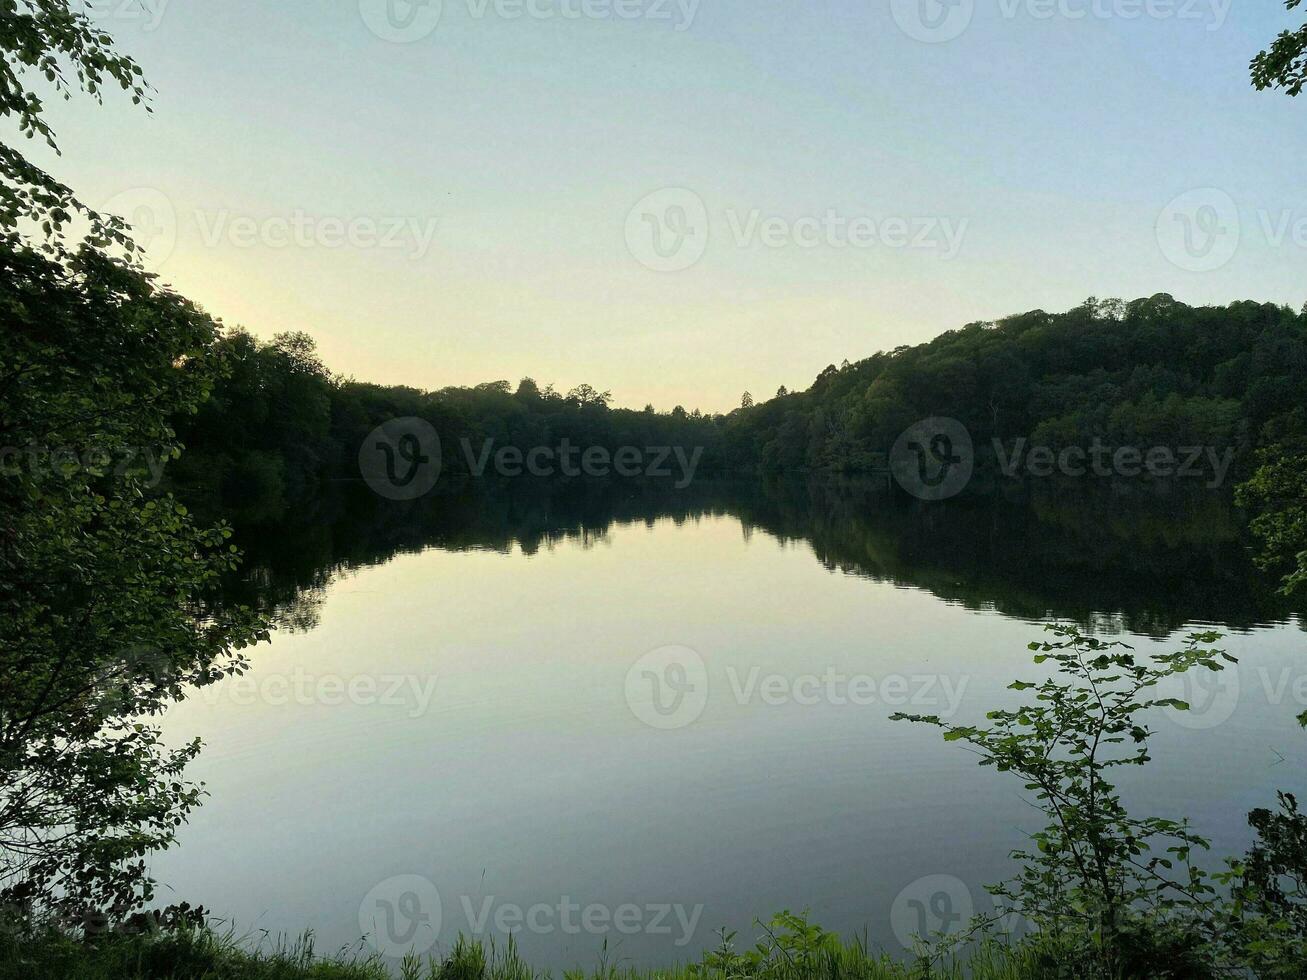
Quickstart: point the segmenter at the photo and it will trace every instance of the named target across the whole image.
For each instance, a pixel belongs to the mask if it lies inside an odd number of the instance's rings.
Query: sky
[[[1246,65],[1277,33],[1301,20],[1270,0],[520,0],[76,0],[139,62],[156,90],[150,115],[119,96],[48,104],[63,156],[23,148],[90,203],[133,219],[159,276],[225,322],[267,338],[283,330],[307,330],[334,372],[362,380],[429,389],[530,376],[564,390],[584,382],[612,392],[616,405],[727,411],[752,394],[807,387],[822,368],[1028,309],[1065,310],[1091,296],[1128,298],[1166,292],[1194,304],[1253,299],[1301,306],[1307,299],[1306,101],[1251,89]]]

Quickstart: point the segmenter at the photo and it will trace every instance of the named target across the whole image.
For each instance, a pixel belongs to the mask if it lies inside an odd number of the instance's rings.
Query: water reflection
[[[1045,491],[920,505],[865,484],[795,482],[698,484],[680,492],[652,484],[523,482],[449,490],[415,504],[388,504],[358,493],[318,502],[313,521],[245,536],[254,572],[238,590],[275,611],[285,628],[252,655],[249,674],[187,697],[166,719],[170,736],[205,741],[193,772],[211,791],[175,848],[154,861],[160,882],[249,928],[295,933],[311,925],[328,948],[371,932],[360,911],[398,901],[396,882],[428,882],[442,900],[441,949],[462,931],[504,938],[496,910],[567,904],[682,908],[694,920],[686,946],[662,933],[530,931],[517,937],[535,965],[555,969],[593,965],[605,941],[616,958],[649,967],[695,957],[720,925],[749,932],[752,918],[807,907],[824,926],[899,953],[911,910],[956,891],[954,908],[987,901],[983,886],[1010,874],[1009,852],[1035,827],[1021,786],[984,769],[933,731],[888,720],[903,708],[973,720],[1015,696],[1008,685],[1032,670],[1027,643],[1042,634],[1029,620],[1068,618],[1123,632],[1141,649],[1198,621],[1223,623],[1239,667],[1227,675],[1228,702],[1206,694],[1189,725],[1161,717],[1147,778],[1121,785],[1155,815],[1192,818],[1223,856],[1248,845],[1247,814],[1303,769],[1297,693],[1307,689],[1296,613],[1249,564],[1236,514],[1212,496]],[[682,684],[697,669],[692,710],[665,724],[642,708],[655,677]],[[668,649],[684,651],[681,681],[663,668]]]
[[[722,516],[739,520],[744,535],[762,534],[808,549],[829,570],[929,592],[948,602],[1033,622],[1055,619],[1072,620],[1097,630],[1166,637],[1190,623],[1213,623],[1235,630],[1286,622],[1307,607],[1307,601],[1286,599],[1252,563],[1239,513],[1225,497],[1202,490],[1059,487],[1045,485],[933,504],[908,499],[877,484],[821,479],[701,482],[680,491],[658,483],[520,481],[455,488],[409,504],[384,501],[364,492],[350,492],[320,503],[312,523],[246,533],[247,576],[235,589],[243,599],[273,610],[282,629],[312,630],[326,586],[338,575],[432,547],[450,551],[489,550],[507,554],[515,548],[528,557],[564,541],[588,547],[603,541],[613,527],[669,520],[677,524]]]

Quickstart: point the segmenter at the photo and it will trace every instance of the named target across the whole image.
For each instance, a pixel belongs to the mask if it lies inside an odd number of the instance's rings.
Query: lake
[[[1040,825],[1017,780],[977,767],[974,756],[929,728],[888,720],[899,709],[972,722],[1016,697],[1007,684],[1040,676],[1027,648],[1049,620],[1073,621],[1149,653],[1177,649],[1190,629],[1219,627],[1238,668],[1189,680],[1193,713],[1159,712],[1151,765],[1122,785],[1137,813],[1188,818],[1214,842],[1211,867],[1248,844],[1247,810],[1273,804],[1276,788],[1301,791],[1307,742],[1292,720],[1307,707],[1305,618],[1250,566],[1238,516],[1221,496],[1156,488],[1037,489],[931,504],[904,500],[877,486],[821,481],[699,483],[680,491],[651,484],[577,483],[462,489],[406,505],[346,495],[296,526],[268,530],[245,541],[253,574],[232,594],[274,610],[282,628],[252,654],[248,674],[195,693],[163,719],[171,740],[200,736],[207,746],[191,771],[210,791],[173,850],[152,859],[161,893],[201,903],[245,934],[295,935],[311,925],[324,952],[359,939],[384,953],[448,948],[460,932],[515,941],[536,966],[659,965],[696,958],[723,926],[753,937],[752,920],[789,908],[898,956],[914,931],[951,929],[972,911],[993,908],[984,886],[1011,873],[1008,852]]]

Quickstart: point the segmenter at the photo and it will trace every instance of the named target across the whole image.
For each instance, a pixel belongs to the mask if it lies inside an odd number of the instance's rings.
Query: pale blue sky
[[[310,331],[333,369],[369,380],[432,387],[530,375],[566,388],[584,381],[612,390],[619,404],[730,409],[744,389],[767,396],[781,384],[804,388],[826,364],[924,340],[967,322],[1039,307],[1060,311],[1091,295],[1132,297],[1166,291],[1194,304],[1248,298],[1301,305],[1307,298],[1307,193],[1300,176],[1307,143],[1307,102],[1250,89],[1246,62],[1279,31],[1299,21],[1275,3],[1155,1],[1149,17],[1143,0],[977,0],[964,31],[938,44],[909,37],[916,0],[793,2],[701,0],[688,25],[674,0],[660,20],[661,0],[627,0],[638,19],[565,18],[582,0],[534,0],[550,17],[506,19],[476,0],[447,0],[435,29],[408,44],[384,40],[367,26],[359,1],[93,0],[94,14],[142,64],[158,91],[151,117],[112,97],[106,108],[53,106],[65,157],[47,164],[93,203],[121,200],[170,209],[169,234],[155,240],[160,274],[213,313],[265,336],[290,328]],[[701,258],[681,271],[652,271],[627,239],[628,215],[637,202],[661,188],[688,188],[705,205],[708,232]],[[1197,188],[1217,188],[1179,205],[1216,215],[1228,243],[1233,206],[1240,229],[1238,248],[1191,262],[1155,230],[1168,201]],[[811,248],[783,235],[792,222],[833,213],[840,222],[869,218],[880,232],[860,248],[822,230]],[[333,243],[330,219],[399,228],[397,249]],[[783,218],[778,247],[736,235],[752,214]],[[884,220],[900,218],[921,247],[901,247]],[[305,244],[285,244],[278,230],[299,215]],[[944,256],[943,226],[956,232],[956,255]],[[1161,223],[1176,233],[1186,218],[1168,212]],[[1289,221],[1282,242],[1266,233]]]

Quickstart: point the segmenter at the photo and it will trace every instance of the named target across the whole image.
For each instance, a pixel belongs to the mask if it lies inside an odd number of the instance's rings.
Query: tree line
[[[1307,443],[1307,314],[1274,304],[1243,301],[1223,306],[1193,307],[1161,294],[1129,302],[1092,300],[1055,315],[1039,310],[949,331],[927,343],[899,348],[821,371],[809,388],[756,403],[746,394],[739,409],[723,414],[614,408],[609,394],[585,384],[564,393],[528,378],[430,390],[375,385],[336,376],[323,365],[306,333],[283,334],[266,343],[239,329],[220,336],[212,353],[225,367],[208,401],[177,427],[187,452],[173,471],[177,486],[242,521],[272,520],[335,483],[358,478],[357,451],[370,430],[393,417],[422,417],[440,433],[445,473],[468,474],[463,442],[529,448],[569,442],[581,446],[671,446],[703,449],[703,474],[806,472],[869,473],[881,468],[900,433],[923,417],[944,416],[961,421],[973,438],[981,465],[990,446],[1037,445],[1055,450],[1097,442],[1112,447],[1195,446],[1233,448],[1247,478],[1259,448]]]

